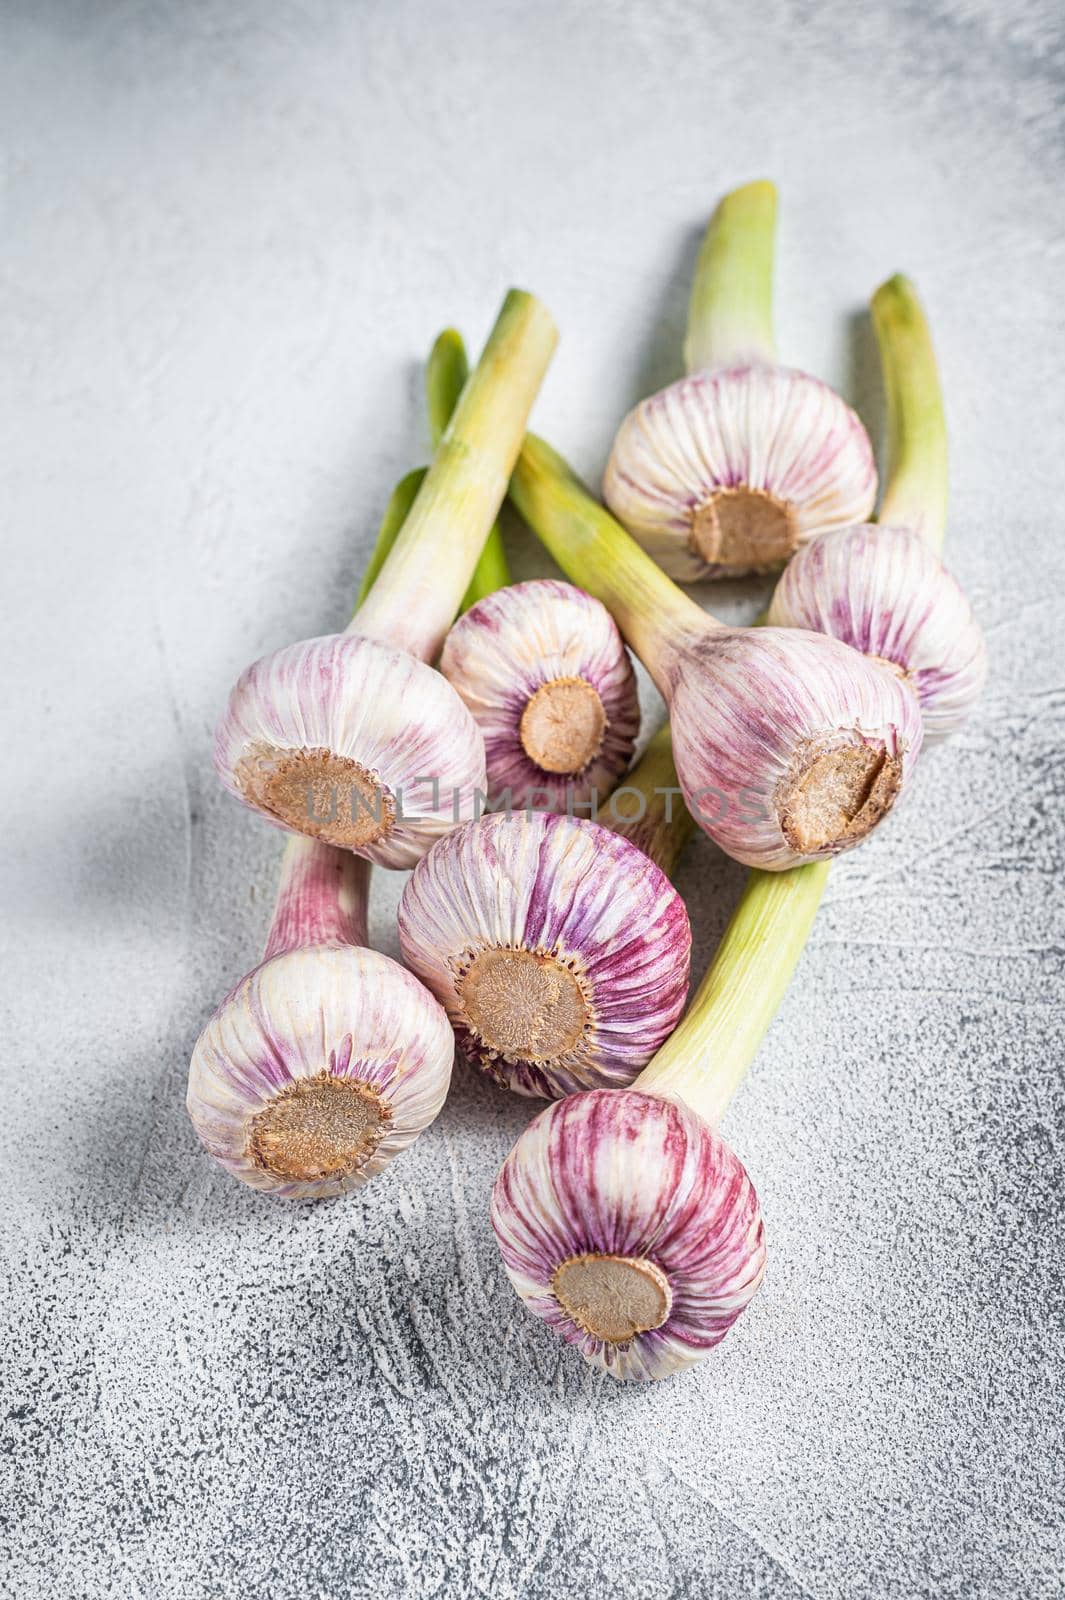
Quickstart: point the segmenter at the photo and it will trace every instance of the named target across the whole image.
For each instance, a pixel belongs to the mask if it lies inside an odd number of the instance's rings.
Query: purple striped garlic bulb
[[[507,803],[557,811],[568,810],[610,790],[630,763],[641,716],[632,662],[612,617],[601,603],[570,584],[545,579],[519,583],[491,594],[465,612],[449,633],[438,665],[474,718],[484,738],[489,804],[493,810]]]
[[[871,303],[887,398],[889,475],[879,524],[860,524],[823,535],[798,552],[779,582],[769,612],[770,623],[823,631],[886,664],[913,690],[921,707],[926,737],[938,738],[952,731],[967,717],[982,690],[987,670],[985,642],[967,597],[939,560],[945,531],[947,496],[947,434],[942,395],[930,331],[913,283],[898,274],[877,288]]]
[[[691,936],[686,908],[662,868],[624,837],[591,821],[560,815],[497,812],[453,830],[424,857],[406,884],[399,908],[399,935],[404,960],[446,1009],[462,1051],[485,1075],[523,1095],[556,1097],[589,1087],[614,1087],[630,1083],[678,1022],[687,995]],[[678,804],[675,827],[657,832],[668,866],[687,833]],[[666,796],[650,797],[649,808],[661,807]]]
[[[545,1109],[525,1131],[505,1161],[492,1192],[491,1217],[507,1275],[529,1311],[578,1348],[586,1360],[621,1380],[659,1379],[693,1365],[721,1341],[758,1290],[767,1265],[764,1232],[756,1193],[740,1160],[721,1137],[681,1101],[628,1089],[575,1094]]]
[[[491,1218],[508,1278],[528,1309],[595,1364],[619,1379],[660,1379],[700,1361],[723,1338],[755,1294],[764,1278],[766,1251],[758,1200],[742,1162],[716,1130],[787,989],[796,962],[812,928],[828,872],[827,862],[782,873],[753,872],[684,1019],[629,1089],[577,1093],[547,1109],[524,1131],[504,1163],[493,1191]]]
[[[352,632],[289,645],[251,664],[240,677],[215,733],[214,762],[225,787],[276,825],[355,852],[384,867],[408,868],[459,820],[473,816],[486,783],[482,737],[470,713],[441,674],[403,650]]]
[[[232,989],[203,1029],[192,1054],[187,1099],[190,1118],[207,1151],[231,1173],[252,1188],[284,1198],[319,1198],[351,1192],[377,1174],[433,1121],[448,1094],[455,1040],[443,1009],[411,974],[390,958],[365,947],[369,864],[349,853],[306,838],[292,838],[286,849],[280,892],[263,961]]]
[[[833,640],[804,631],[784,629],[734,629],[721,627],[681,640],[660,669],[670,711],[678,771],[685,802],[697,822],[734,860],[775,871],[852,849],[890,812],[908,786],[922,743],[922,721],[916,701],[896,675]]]
[[[806,374],[776,365],[771,324],[772,265],[776,194],[771,183],[752,183],[725,197],[711,221],[696,270],[686,346],[688,375],[637,406],[621,424],[604,474],[603,496],[611,511],[670,576],[681,582],[778,568],[802,543],[829,529],[868,518],[876,499],[877,475],[870,441],[857,414],[823,382]]]
[[[250,666],[236,684],[216,734],[214,756],[221,781],[233,794],[278,826],[352,851],[389,867],[409,867],[456,821],[474,814],[485,783],[484,745],[476,724],[452,687],[430,667],[458,607],[505,492],[532,402],[554,348],[556,333],[548,312],[531,296],[511,290],[385,565],[347,631],[279,649]]]
[[[824,531],[866,517],[876,501],[877,475],[870,441],[860,418],[826,383],[799,371],[771,365],[746,364],[693,373],[639,404],[621,423],[604,474],[602,496],[613,513],[671,578],[684,583],[779,568],[805,541]]]
[[[920,535],[906,528],[864,523],[821,536],[796,554],[779,581],[769,611],[769,624],[824,632],[887,665],[915,692],[921,709],[926,739],[944,737],[967,719],[986,681],[987,659],[985,641],[965,593]]]

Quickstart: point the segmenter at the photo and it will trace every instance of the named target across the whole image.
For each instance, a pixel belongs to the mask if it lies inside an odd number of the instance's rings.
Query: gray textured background
[[[1061,1593],[1061,831],[1065,202],[1065,41],[1057,0],[948,0],[867,8],[848,0],[740,5],[295,0],[6,5],[0,83],[8,189],[2,286],[5,784],[0,1238],[9,1278],[0,1303],[0,1593],[20,1597],[559,1596],[1041,1596]],[[988,629],[993,675],[981,715],[950,747],[930,755],[905,813],[837,870],[797,982],[726,1127],[762,1192],[773,1260],[767,1288],[715,1357],[693,1375],[644,1391],[596,1377],[522,1312],[501,1275],[485,1215],[489,1181],[529,1108],[460,1072],[440,1122],[372,1188],[345,1203],[287,1206],[245,1192],[201,1155],[182,1108],[189,1047],[214,1002],[258,954],[269,912],[279,839],[217,790],[209,765],[209,732],[236,671],[263,650],[340,624],[391,481],[426,453],[418,365],[440,325],[455,320],[476,346],[511,280],[533,287],[555,310],[564,335],[536,422],[590,474],[631,402],[676,373],[696,233],[723,188],[766,173],[782,185],[778,318],[782,352],[839,383],[878,428],[877,369],[860,307],[878,280],[900,265],[917,277],[934,322],[954,437],[950,558]],[[741,879],[701,840],[682,870],[703,966]],[[389,950],[398,880],[377,877],[375,931]],[[735,589],[728,606],[750,616],[754,594]]]

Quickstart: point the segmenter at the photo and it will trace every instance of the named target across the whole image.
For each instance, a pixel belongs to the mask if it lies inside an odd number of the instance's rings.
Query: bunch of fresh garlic
[[[906,791],[924,738],[950,731],[971,708],[986,674],[983,641],[965,596],[939,563],[946,504],[945,427],[932,343],[912,285],[894,277],[872,299],[888,397],[890,472],[879,523],[868,523],[878,483],[870,443],[856,415],[819,380],[774,365],[770,315],[775,191],[763,182],[726,196],[710,224],[696,273],[686,348],[689,376],[641,405],[622,424],[604,478],[604,510],[548,445],[522,433],[556,338],[549,316],[531,296],[511,292],[472,376],[457,333],[440,335],[427,368],[434,464],[396,487],[348,631],[274,652],[242,675],[219,727],[214,756],[225,785],[291,834],[264,960],[228,994],[195,1045],[188,1109],[208,1151],[249,1186],[289,1197],[339,1194],[366,1182],[430,1123],[446,1096],[455,1048],[503,1087],[553,1100],[516,1143],[494,1186],[491,1215],[507,1274],[529,1309],[616,1378],[658,1378],[697,1362],[724,1336],[760,1287],[767,1259],[757,1193],[717,1128],[779,1005],[815,919],[832,859],[875,829]],[[752,872],[712,963],[683,1017],[692,943],[687,911],[670,877],[694,823]],[[670,581],[777,567],[790,558],[762,629],[719,624]],[[369,864],[413,868],[398,913],[404,967],[366,948]],[[568,577],[510,585],[496,517],[508,486],[513,503]],[[630,769],[641,720],[630,646],[665,698],[671,717]]]

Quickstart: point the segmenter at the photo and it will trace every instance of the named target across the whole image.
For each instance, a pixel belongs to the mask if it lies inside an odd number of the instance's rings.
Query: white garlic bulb
[[[415,978],[391,959],[365,947],[369,865],[362,859],[314,840],[294,836],[286,847],[277,904],[263,960],[231,990],[206,1024],[192,1053],[187,1098],[189,1115],[208,1153],[248,1186],[284,1198],[318,1198],[345,1193],[366,1183],[415,1140],[436,1116],[448,1091],[454,1055],[453,1033],[444,1011]]]
[[[490,808],[507,804],[559,811],[580,807],[592,796],[605,796],[630,763],[641,716],[632,663],[614,621],[601,603],[569,584],[545,579],[516,584],[492,593],[465,612],[450,631],[441,654],[440,669],[474,717],[484,740]]]
[[[892,667],[915,692],[922,711],[926,738],[941,738],[967,718],[986,681],[987,661],[985,641],[965,593],[921,537],[910,529],[865,523],[823,535],[798,553],[781,577],[769,608],[769,624],[823,632]]]
[[[603,477],[603,497],[615,516],[673,579],[682,582],[778,568],[802,543],[826,530],[868,517],[876,498],[877,477],[871,444],[859,417],[824,382],[800,372],[766,363],[694,373],[641,403],[623,420]]]
[[[722,199],[707,229],[693,284],[685,350],[689,375],[636,406],[621,424],[604,474],[602,495],[614,515],[670,576],[681,582],[779,568],[803,542],[826,530],[868,518],[876,498],[877,476],[871,444],[858,415],[822,381],[776,363],[771,323],[772,269],[777,191],[762,180],[739,188]]]

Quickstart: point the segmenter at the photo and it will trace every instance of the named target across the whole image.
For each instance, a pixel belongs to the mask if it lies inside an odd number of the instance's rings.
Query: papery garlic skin
[[[187,1101],[190,1118],[209,1153],[248,1186],[285,1198],[322,1198],[352,1191],[376,1175],[423,1131],[439,1112],[449,1088],[455,1041],[444,1011],[411,975],[388,957],[367,949],[339,946],[293,949],[267,960],[242,979],[210,1019],[196,1044],[191,1063]],[[283,1162],[271,1167],[266,1140],[257,1140],[264,1112],[302,1091],[319,1095],[317,1124],[304,1129]],[[330,1098],[360,1095],[368,1113],[364,1149],[350,1145],[351,1133],[330,1115]]]
[[[658,867],[624,839],[591,822],[566,816],[499,812],[454,830],[425,856],[405,887],[399,910],[399,934],[404,960],[446,1008],[463,1053],[491,1078],[521,1094],[553,1097],[592,1087],[629,1084],[678,1022],[687,994],[691,934],[684,903]]]
[[[639,404],[621,424],[604,474],[603,496],[611,511],[670,576],[682,582],[777,568],[802,543],[829,529],[867,519],[876,500],[877,474],[870,440],[857,414],[827,385],[807,374],[763,362],[695,372]],[[758,492],[753,512],[763,520],[757,535],[744,517],[744,533],[737,548],[709,510],[715,495],[740,489]]]
[[[630,763],[641,721],[636,681],[629,653],[610,614],[600,602],[568,583],[544,579],[519,583],[487,596],[461,616],[449,633],[438,665],[476,720],[484,739],[490,809],[510,802],[555,811],[571,809],[608,792]]]
[[[541,1113],[520,1138],[503,1165],[493,1190],[491,1218],[508,1277],[529,1311],[549,1324],[591,1362],[621,1380],[657,1380],[695,1364],[720,1342],[758,1290],[765,1272],[765,1241],[758,1200],[743,1165],[721,1137],[683,1103],[633,1090],[587,1092],[564,1099]],[[584,1257],[592,1259],[591,1295],[580,1305],[568,1290],[566,1264],[575,1264],[588,1282]]]
[[[823,534],[796,553],[777,585],[767,616],[771,625],[801,628],[829,634],[863,653],[895,665],[916,694],[921,707],[926,739],[940,739],[965,721],[979,697],[987,676],[987,653],[983,635],[964,591],[920,535],[908,528],[865,523]]]
[[[688,639],[669,669],[674,756],[686,805],[698,825],[730,856],[748,865],[774,871],[835,855],[858,844],[901,798],[909,784],[922,743],[922,721],[916,699],[892,671],[825,637],[795,629],[719,629]],[[805,809],[806,784],[819,776],[814,809]],[[827,806],[838,792],[839,814]]]
[[[304,641],[271,653],[246,668],[235,686],[215,735],[214,760],[220,778],[229,791],[278,826],[349,849],[384,867],[409,868],[457,822],[474,816],[486,783],[483,744],[476,722],[442,675],[407,653],[351,632]]]

